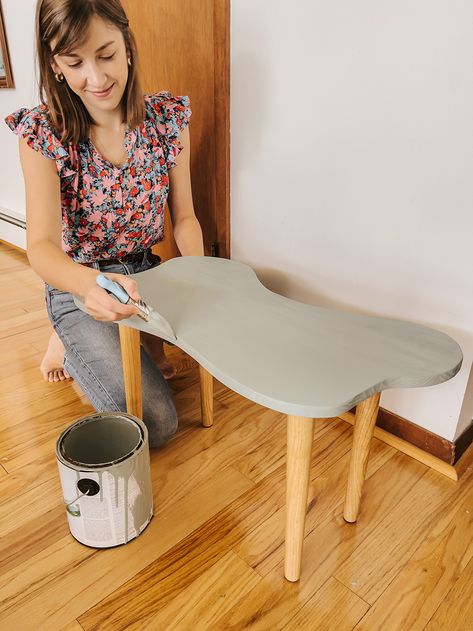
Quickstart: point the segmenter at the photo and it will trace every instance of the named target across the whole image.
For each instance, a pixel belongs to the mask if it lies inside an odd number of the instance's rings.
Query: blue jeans
[[[50,322],[65,346],[64,368],[76,381],[98,412],[126,411],[126,406],[118,323],[99,321],[79,309],[75,304],[71,293],[53,288],[45,282],[45,299]],[[164,444],[177,430],[178,421],[171,391],[160,370],[141,345],[143,420],[149,430],[149,447],[156,447]],[[103,272],[130,274],[148,270],[159,264],[159,258],[148,250],[143,253],[142,261],[129,263],[108,263],[104,261],[96,261],[92,266]]]

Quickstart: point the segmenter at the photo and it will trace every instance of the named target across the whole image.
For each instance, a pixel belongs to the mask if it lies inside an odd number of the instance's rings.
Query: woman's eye
[[[105,57],[101,57],[102,60],[109,60],[113,59],[114,55],[113,53],[111,56]]]
[[[80,66],[80,62],[77,63],[73,65],[69,65],[69,64],[67,65],[71,68],[78,68],[76,67]]]

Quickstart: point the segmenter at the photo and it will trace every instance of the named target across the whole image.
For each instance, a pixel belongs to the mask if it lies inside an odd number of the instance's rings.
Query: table
[[[148,323],[135,316],[119,322],[127,407],[127,412],[141,417],[140,331],[151,333],[175,344],[195,359],[200,365],[202,422],[207,428],[213,424],[213,376],[233,391],[262,405],[287,414],[287,442],[285,576],[289,581],[299,581],[301,564],[314,422],[319,418],[332,418],[356,406],[353,440],[343,518],[348,522],[355,522],[358,515],[370,448],[378,411],[381,391],[390,388],[422,387],[441,383],[453,377],[460,369],[463,358],[459,345],[446,334],[419,324],[397,319],[363,315],[304,304],[271,292],[261,284],[252,268],[238,261],[209,257],[177,257],[147,271],[131,275],[137,282],[141,298],[156,310],[174,330],[175,340],[152,319]],[[76,305],[85,310],[81,298],[75,297]]]

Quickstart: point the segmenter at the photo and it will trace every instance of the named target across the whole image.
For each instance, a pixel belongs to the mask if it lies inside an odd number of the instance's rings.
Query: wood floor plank
[[[42,457],[38,457],[33,463],[29,463],[22,467],[8,474],[5,478],[0,481],[0,510],[8,511],[9,502],[14,500],[20,496],[31,491],[33,487],[40,483],[45,483],[54,478],[59,478],[55,454],[53,450],[46,454]]]
[[[25,610],[24,603],[30,599],[34,600],[38,595],[46,591],[50,582],[57,583],[66,578],[69,568],[82,566],[86,560],[90,560],[94,555],[98,555],[99,551],[82,545],[67,534],[53,544],[48,546],[29,560],[15,566],[9,571],[2,574],[0,578],[0,629],[7,628],[15,629],[21,627],[22,620],[18,613]],[[54,623],[56,630],[64,625],[64,618],[56,623],[52,621],[47,614],[36,618],[36,612],[31,610],[29,614],[24,620],[34,619],[38,629]],[[65,605],[68,594],[62,593],[58,591],[55,606]],[[67,620],[72,617],[64,610],[63,615]],[[28,563],[34,563],[34,567],[28,572]]]
[[[23,344],[31,344],[33,345],[39,342],[44,345],[45,348],[52,331],[51,326],[48,321],[40,327],[31,329],[28,329],[14,335],[6,337],[0,339],[0,352],[2,355]]]
[[[2,320],[8,321],[12,321],[16,317],[25,315],[25,310],[20,306],[12,305],[8,307],[2,308],[3,314]]]
[[[9,536],[0,540],[0,571],[6,571],[15,560],[19,563],[39,552],[45,547],[63,536],[68,529],[63,508],[56,504],[60,497],[58,483],[59,479],[55,454],[55,444],[60,432],[77,419],[71,417],[71,411],[67,409],[62,419],[58,414],[59,425],[48,431],[50,435],[47,441],[35,450],[36,457],[31,461],[31,448],[6,463],[10,468],[11,473],[0,482],[0,516],[2,504],[7,505],[4,512],[4,529],[9,531]],[[228,406],[222,409],[222,422],[204,431],[200,426],[200,401],[193,401],[194,409],[198,412],[195,416],[196,423],[192,439],[182,444],[180,440],[169,443],[165,449],[151,450],[151,470],[153,479],[154,503],[162,509],[167,497],[166,489],[160,486],[160,473],[172,471],[201,452],[206,452],[223,438],[244,424],[245,416],[230,414]],[[38,505],[34,518],[28,513],[25,522],[21,522],[21,507],[34,501],[35,490],[41,484],[43,489],[54,489],[55,495],[48,494],[49,500],[45,498],[44,514],[38,514]],[[184,391],[176,397],[176,406],[179,411],[186,408],[179,404],[188,396],[188,391]],[[184,479],[181,483],[184,490],[189,486]],[[190,469],[188,474],[195,483],[194,474]],[[50,515],[53,520],[60,519],[59,523],[51,524]],[[47,539],[40,534],[44,531],[49,533]],[[171,495],[174,491],[172,485],[168,485]],[[46,429],[44,425],[41,430],[43,436]]]
[[[273,420],[266,434],[261,439],[254,443],[253,448],[234,462],[233,466],[239,470],[245,475],[256,482],[268,475],[286,462],[287,416],[279,413],[268,410]],[[318,444],[324,434],[331,431],[333,427],[340,427],[342,432],[350,431],[349,425],[337,418],[332,419],[318,419],[314,426],[314,449],[317,454]]]
[[[362,542],[345,561],[340,563],[338,569],[333,575],[371,605],[375,602],[394,579],[399,570],[399,562],[404,566],[419,546],[429,529],[432,522],[439,519],[439,511],[443,512],[445,504],[458,500],[465,491],[465,485],[459,486],[457,482],[446,478],[432,469],[428,469],[409,494],[402,498],[396,506],[386,507],[385,517],[370,530],[369,537],[365,537]],[[408,516],[408,528],[406,522],[406,516]]]
[[[69,529],[63,505],[58,505],[44,513],[40,514],[33,513],[32,517],[19,528],[12,530],[7,535],[0,537],[0,576],[5,576],[12,570],[15,575],[22,566],[26,575],[35,574],[30,564],[42,553],[46,550],[51,552],[59,541],[68,535]],[[53,569],[50,567],[46,569],[48,573]],[[60,557],[59,561],[62,567],[63,561]],[[4,598],[0,589],[1,598]]]
[[[57,499],[62,497],[61,487],[58,475],[37,484],[33,483],[28,490],[20,495],[16,495],[7,502],[0,505],[0,531],[4,537],[15,530],[22,528],[31,518],[31,512],[25,509],[25,507],[34,507],[35,512],[42,514],[47,512],[53,506],[57,506]],[[1,484],[6,480],[2,477]]]
[[[227,615],[217,622],[217,629],[242,629],[251,623],[251,629],[278,629],[283,627],[302,604],[312,597],[350,556],[360,543],[371,540],[371,530],[383,521],[388,510],[399,504],[411,488],[420,483],[427,471],[427,467],[397,451],[388,461],[365,482],[365,491],[370,500],[364,503],[358,522],[349,525],[343,518],[343,502],[332,512],[319,511],[322,516],[314,529],[305,537],[301,578],[299,583],[293,583],[293,588],[286,587],[288,582],[283,579],[284,551],[282,547],[268,555],[274,557],[268,564],[267,558],[254,569],[263,576],[264,580],[244,598],[234,606]],[[253,619],[251,613],[257,611],[257,620]],[[391,536],[385,530],[386,540]],[[309,512],[317,508],[316,502]]]
[[[150,615],[146,618],[128,626],[129,631],[154,631],[161,629],[168,631],[204,631],[212,629],[216,619],[232,607],[238,599],[252,589],[262,578],[250,568],[236,555],[230,551],[202,574],[165,606]]]
[[[473,612],[473,600],[472,596],[473,574],[473,558],[468,564],[455,584],[451,589],[431,619],[425,627],[424,631],[465,631],[472,628]]]
[[[20,374],[26,361],[26,367],[29,368],[35,365],[39,367],[38,357],[39,353],[35,347],[31,344],[13,345],[7,352],[6,348],[2,353],[0,342],[0,366],[1,370],[0,375],[0,379],[2,379],[8,375],[13,373],[17,375]],[[31,358],[35,357],[35,363],[33,364]],[[9,369],[10,373],[7,372]]]
[[[297,611],[310,597],[301,593],[302,584],[287,581],[283,574],[283,563],[262,578],[255,588],[242,597],[232,608],[215,621],[212,631],[237,631],[241,629],[250,629],[254,631],[280,631],[291,620]]]
[[[69,624],[61,629],[60,631],[84,631],[82,627],[77,621],[76,619]]]
[[[47,567],[30,559],[28,569],[19,567],[17,571],[18,579],[15,583],[15,593],[9,595],[8,608],[0,615],[0,626],[16,630],[24,620],[34,619],[38,628],[46,628],[51,631],[61,628],[65,619],[80,619],[80,615],[111,593],[149,564],[151,558],[160,556],[250,487],[252,483],[238,472],[229,467],[199,488],[190,490],[186,502],[171,506],[168,511],[158,512],[142,535],[125,545],[101,551],[85,548],[92,553],[81,563],[71,562],[66,564],[58,562],[58,568],[62,568],[59,575],[49,572]],[[57,543],[54,547],[54,555],[62,555]],[[68,546],[82,546],[73,540]]]
[[[0,387],[4,394],[0,401],[0,416],[4,428],[16,428],[29,422],[32,416],[44,415],[51,410],[51,406],[59,395],[64,404],[77,401],[77,396],[74,390],[68,382],[58,383],[48,383],[43,380],[36,366],[22,372],[25,381],[18,383],[17,375],[11,375],[1,380]],[[1,437],[1,442],[5,442],[8,438]]]
[[[422,631],[437,609],[445,600],[452,585],[456,583],[467,565],[473,559],[473,487],[465,478],[464,494],[450,498],[440,514],[432,522],[432,526],[426,531],[424,540],[406,564],[384,591],[355,630],[368,629],[372,631]],[[473,581],[470,585],[470,597],[473,597]],[[468,479],[473,480],[471,473]]]
[[[186,481],[191,476],[194,483],[198,484],[219,470],[223,470],[227,466],[232,466],[235,459],[239,459],[246,451],[252,451],[256,445],[264,439],[274,426],[278,416],[270,410],[266,410],[257,415],[253,415],[252,424],[247,424],[225,436],[213,445],[208,447],[205,451],[201,451],[180,465],[170,468],[162,466],[154,466],[152,479],[154,487],[159,488],[167,500],[158,499],[162,508],[166,508],[168,504],[178,502],[186,492]],[[285,434],[285,425],[276,428],[278,432]]]
[[[50,395],[43,396],[40,404],[36,405],[25,410],[17,410],[9,416],[6,410],[0,417],[3,430],[0,434],[0,461],[8,472],[12,472],[46,455],[55,453],[55,445],[60,433],[77,419],[91,412],[94,408],[89,404],[84,404],[70,392],[70,386],[63,384],[51,384],[53,390]],[[57,404],[57,396],[61,396],[61,405]]]
[[[78,618],[85,630],[118,631],[146,618],[167,604],[231,549],[243,534],[250,531],[266,516],[277,510],[284,495],[284,477],[279,472],[279,480],[275,483],[274,474],[256,484],[229,503],[221,510],[158,558],[109,596]]]
[[[283,631],[351,631],[359,620],[369,609],[369,605],[334,578],[330,577],[318,591],[299,609],[294,617],[283,627]]]
[[[190,483],[195,491],[200,485],[205,483],[208,477],[213,475],[218,471],[222,471],[227,467],[232,465],[232,461],[241,455],[246,449],[250,450],[268,431],[273,424],[272,414],[264,412],[253,419],[252,423],[227,435],[213,445],[177,466],[171,468],[157,465],[153,469],[152,481],[154,488],[158,489],[157,504],[163,509],[172,503],[179,502],[188,491],[187,489]]]
[[[29,332],[33,329],[37,329],[49,324],[50,327],[48,316],[46,310],[41,310],[33,312],[24,312],[20,315],[13,316],[7,319],[2,318],[0,321],[0,339],[5,338],[10,338],[23,332]]]
[[[43,380],[39,367],[44,353],[39,353],[30,345],[27,351],[25,346],[21,348],[25,349],[23,353],[17,352],[9,358],[7,362],[5,357],[0,362],[0,388],[4,388],[3,384],[11,377],[12,373],[17,374],[26,371],[30,374],[35,373],[38,380]]]
[[[330,434],[314,442],[308,496],[308,505],[305,528],[306,536],[322,523],[328,520],[336,519],[342,514],[351,444],[351,431],[346,431],[344,425],[333,426]],[[281,502],[281,507],[278,512],[270,516],[253,531],[241,539],[235,550],[247,563],[263,576],[280,564],[284,557],[284,544],[285,502]],[[366,476],[368,480],[397,452],[379,441],[374,440]],[[337,447],[331,450],[327,447],[330,442]],[[375,494],[373,501],[378,499]],[[336,436],[336,443],[332,442]]]
[[[142,621],[149,615],[165,606],[175,593],[186,588],[195,577],[222,556],[248,533],[283,506],[285,501],[285,467],[280,467],[278,471],[273,472],[223,510],[166,555],[150,565],[111,596],[107,598],[78,619],[87,631],[94,629],[126,629],[136,621]],[[329,458],[329,453],[321,444],[320,449]]]
[[[177,433],[166,446],[166,449],[155,454],[151,453],[152,463],[156,462],[156,468],[160,468],[163,472],[170,471],[202,453],[206,453],[218,443],[234,432],[242,433],[242,428],[247,427],[250,415],[252,420],[255,410],[252,403],[247,400],[235,401],[235,408],[221,402],[220,394],[216,395],[214,403],[214,412],[219,421],[209,428],[202,428],[201,421],[199,384],[195,384],[174,397],[179,419],[179,427]],[[182,429],[187,423],[187,432]]]

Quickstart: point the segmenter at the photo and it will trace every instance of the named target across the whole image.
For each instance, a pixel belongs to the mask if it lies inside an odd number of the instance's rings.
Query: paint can
[[[74,538],[84,545],[99,548],[110,547],[126,543],[140,534],[147,526],[153,515],[153,504],[147,428],[140,419],[125,413],[105,413],[92,414],[81,418],[61,433],[56,445],[56,456],[70,531]]]

